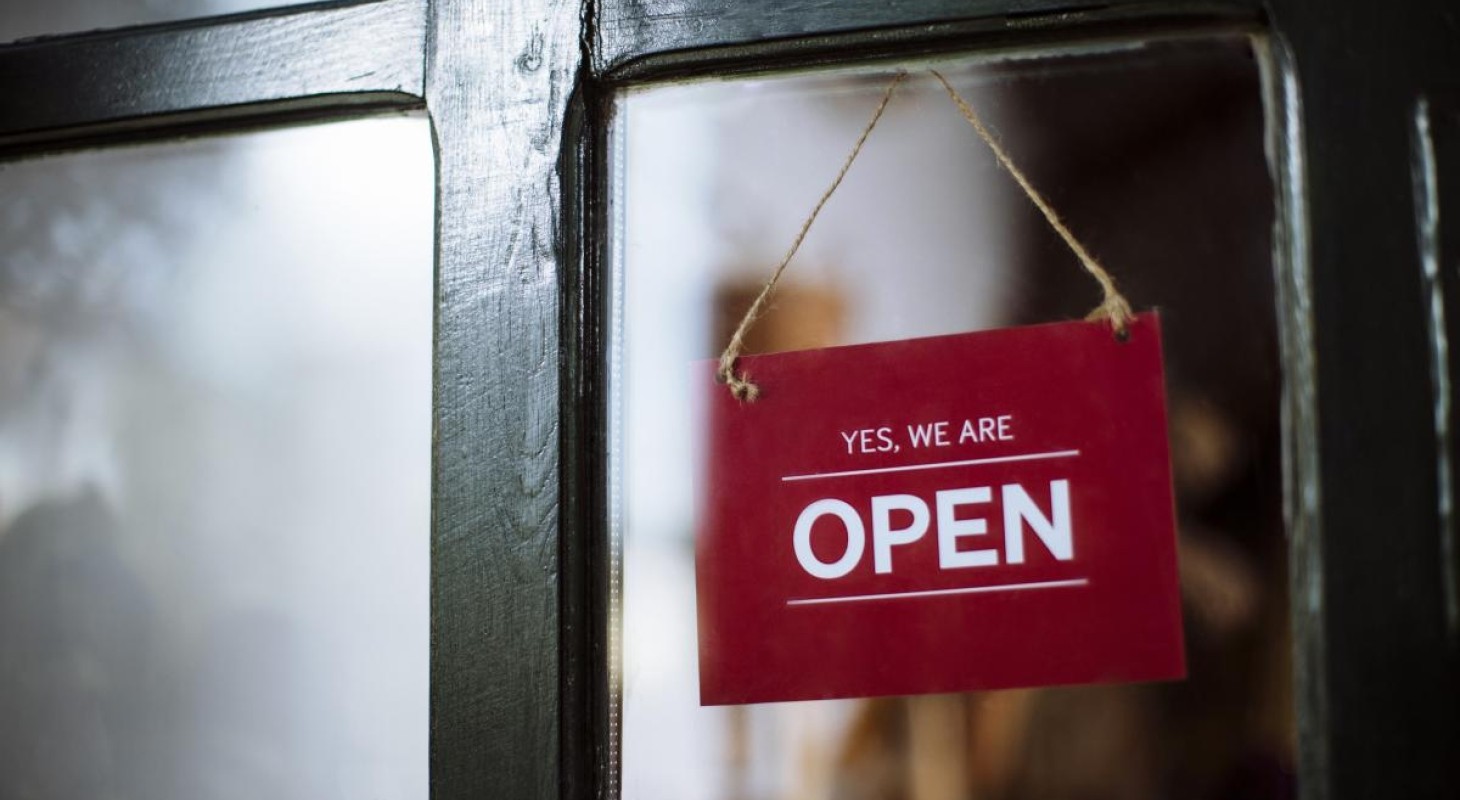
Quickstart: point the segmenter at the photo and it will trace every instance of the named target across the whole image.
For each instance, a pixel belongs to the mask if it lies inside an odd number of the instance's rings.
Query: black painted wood
[[[110,143],[126,136],[149,138],[174,132],[245,124],[272,116],[317,117],[322,114],[419,107],[423,81],[426,0],[384,0],[380,2],[290,8],[278,11],[34,40],[0,47],[0,151],[13,155],[90,143]]]
[[[560,165],[565,201],[561,328],[564,368],[561,396],[563,419],[561,484],[563,524],[560,544],[562,707],[561,727],[562,798],[617,797],[618,688],[612,682],[614,596],[616,555],[610,537],[610,387],[607,380],[607,342],[612,312],[609,268],[600,245],[611,240],[608,187],[610,155],[609,126],[613,95],[591,82],[580,82],[570,104]]]
[[[1436,399],[1435,422],[1440,434],[1437,455],[1441,465],[1438,488],[1442,495],[1437,558],[1430,577],[1439,577],[1444,601],[1444,621],[1449,642],[1448,663],[1435,666],[1453,676],[1460,675],[1460,522],[1457,518],[1456,500],[1460,493],[1460,406],[1455,397],[1456,380],[1460,380],[1460,95],[1452,91],[1431,92],[1416,103],[1416,182],[1423,190],[1416,207],[1420,217],[1420,242],[1427,287],[1430,291],[1432,379]],[[1450,721],[1460,720],[1460,691],[1451,696]],[[1453,791],[1460,767],[1451,763],[1451,772],[1443,777]],[[1460,752],[1460,746],[1451,740],[1451,753]]]
[[[1442,466],[1439,490],[1449,495],[1442,503],[1440,567],[1444,584],[1446,621],[1452,642],[1452,657],[1460,657],[1460,526],[1457,522],[1455,503],[1460,496],[1460,405],[1456,400],[1452,376],[1460,376],[1460,97],[1453,92],[1439,92],[1420,98],[1415,107],[1415,175],[1420,247],[1427,288],[1430,292],[1432,377],[1436,398],[1436,426],[1440,429],[1439,456]]]
[[[1203,2],[1171,3],[1092,2],[1088,0],[793,0],[789,2],[724,2],[720,0],[601,0],[593,35],[593,65],[600,74],[618,71],[651,54],[762,44],[782,40],[856,34],[841,41],[854,47],[885,37],[892,29],[934,27],[923,32],[937,35],[936,27],[976,21],[981,29],[996,27],[1010,32],[1061,20],[1077,24],[1086,16],[1107,16],[1136,8],[1138,14],[1164,15],[1175,10],[1192,15],[1256,14],[1262,6],[1255,0],[1207,0]]]
[[[560,612],[561,480],[563,419],[559,375],[576,370],[559,352],[565,199],[559,172],[569,95],[579,69],[580,6],[559,0],[482,3],[478,0],[437,0],[431,8],[427,50],[426,96],[438,143],[438,231],[432,535],[431,792],[433,798],[558,798],[562,780],[560,635],[578,621]]]
[[[918,59],[982,51],[1018,49],[1026,52],[1067,44],[1074,36],[1087,43],[1106,38],[1172,37],[1199,32],[1206,35],[1261,33],[1260,15],[1239,6],[1166,4],[1160,7],[1138,8],[1117,5],[1055,14],[1041,14],[1012,18],[1001,16],[952,20],[868,30],[737,42],[718,46],[653,53],[628,59],[602,76],[608,84],[619,87],[702,77],[718,78],[857,63],[867,65],[885,62],[890,66]]]
[[[419,105],[425,97],[439,143],[437,332],[432,557],[432,797],[575,798],[613,792],[608,735],[606,540],[603,339],[607,316],[602,264],[608,100],[625,83],[1007,45],[1269,16],[1277,61],[1292,70],[1274,77],[1275,158],[1281,219],[1279,262],[1285,357],[1289,363],[1290,514],[1294,537],[1294,596],[1305,796],[1312,798],[1454,797],[1459,750],[1456,646],[1444,613],[1426,295],[1410,194],[1412,105],[1419,96],[1460,84],[1460,11],[1448,0],[1411,0],[1400,11],[1360,0],[1180,3],[1072,2],[1061,0],[794,0],[785,3],[708,0],[514,0],[388,0],[294,9],[0,46],[0,155]]]
[[[1317,5],[1285,0],[1273,8],[1273,26],[1290,48],[1300,94],[1312,315],[1319,391],[1318,472],[1321,478],[1321,581],[1315,598],[1295,593],[1294,602],[1317,605],[1304,622],[1321,628],[1322,727],[1307,731],[1323,758],[1305,764],[1305,777],[1332,798],[1455,797],[1460,753],[1456,658],[1445,623],[1432,398],[1429,386],[1428,317],[1411,194],[1410,128],[1415,100],[1426,91],[1457,84],[1460,62],[1454,56],[1460,25],[1454,5],[1440,0],[1409,2],[1401,12],[1358,1]]]

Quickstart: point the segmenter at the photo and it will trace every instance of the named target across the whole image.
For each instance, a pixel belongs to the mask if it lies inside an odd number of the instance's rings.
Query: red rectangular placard
[[[714,380],[714,364],[696,371],[708,417],[697,546],[701,702],[720,704],[1182,678],[1184,665],[1158,317],[1140,314],[1122,343],[1105,323],[1071,322],[896,342],[741,358],[740,369],[761,387],[758,401],[740,402]]]

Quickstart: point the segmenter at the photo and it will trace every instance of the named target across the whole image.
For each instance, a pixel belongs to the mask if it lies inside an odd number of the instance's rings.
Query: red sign
[[[709,424],[697,552],[701,702],[706,705],[1178,678],[1185,676],[1158,317],[1141,313],[1121,343],[1105,323],[1079,322],[742,358],[738,365],[761,389],[759,400],[743,404],[713,380],[714,364],[699,373]]]

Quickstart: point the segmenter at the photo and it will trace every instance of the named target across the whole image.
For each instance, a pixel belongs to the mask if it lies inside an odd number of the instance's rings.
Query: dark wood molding
[[[560,548],[566,535],[560,489],[563,439],[562,374],[576,367],[563,359],[560,305],[567,247],[564,217],[568,205],[560,173],[569,101],[580,66],[581,7],[570,0],[526,0],[514,3],[435,0],[427,26],[426,95],[438,146],[438,225],[432,527],[430,792],[435,800],[475,798],[557,798],[561,794],[562,630],[581,621],[562,614]]]
[[[41,39],[0,46],[0,160],[49,151],[425,107],[437,135],[438,165],[431,623],[431,791],[433,799],[613,796],[609,594],[615,580],[608,529],[605,334],[611,322],[606,254],[612,94],[625,85],[1054,43],[1095,36],[1142,35],[1226,26],[1268,31],[1271,153],[1279,221],[1275,256],[1285,369],[1295,663],[1305,798],[1452,798],[1460,762],[1460,651],[1446,609],[1432,368],[1433,331],[1412,193],[1415,101],[1460,84],[1460,20],[1450,0],[1411,0],[1401,12],[1361,0],[1234,0],[1094,3],[1063,0],[810,0],[730,2],[723,0],[383,0],[288,7],[230,17]]]
[[[885,2],[869,0],[722,3],[715,0],[690,0],[668,4],[650,0],[602,0],[597,11],[592,64],[596,75],[653,76],[655,64],[696,61],[729,63],[754,54],[762,59],[761,70],[777,68],[777,61],[803,61],[819,52],[834,60],[911,45],[914,51],[938,46],[939,40],[953,40],[952,47],[965,50],[978,45],[977,37],[992,33],[1004,35],[1075,28],[1091,20],[1129,19],[1148,22],[1163,18],[1218,18],[1251,19],[1261,15],[1263,5],[1256,0],[1203,0],[1199,2],[1090,2],[1079,0],[928,0],[924,2]],[[650,67],[636,71],[634,63],[648,60]]]
[[[376,2],[292,7],[276,11],[32,40],[0,46],[0,157],[14,157],[35,152],[218,130],[235,130],[262,124],[420,107],[423,95],[426,0],[383,0]]]

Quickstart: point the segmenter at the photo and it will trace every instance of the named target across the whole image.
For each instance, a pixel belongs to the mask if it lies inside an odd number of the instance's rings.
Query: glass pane
[[[1163,317],[1189,679],[1173,682],[703,708],[698,701],[694,560],[695,494],[687,365],[720,354],[732,329],[841,165],[892,75],[886,66],[633,90],[619,101],[617,170],[616,491],[622,559],[622,794],[627,800],[905,798],[1272,798],[1293,796],[1295,734],[1289,678],[1279,410],[1281,375],[1276,342],[1272,266],[1272,188],[1265,159],[1261,68],[1249,39],[1234,38],[1112,43],[950,61],[936,65],[985,118],[1017,162],[1140,308],[1159,307]],[[1100,299],[1099,290],[923,67],[909,64],[910,75],[786,273],[772,309],[753,329],[748,352],[815,348],[1082,318]]]
[[[428,122],[420,118],[390,118],[63,156],[9,165],[0,170],[0,680],[0,796],[22,798],[424,798],[427,790],[429,509],[434,170]]]
[[[9,42],[24,38],[163,22],[282,6],[292,4],[278,0],[8,0],[0,14],[0,42]]]

